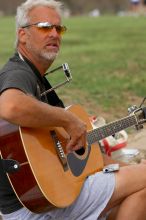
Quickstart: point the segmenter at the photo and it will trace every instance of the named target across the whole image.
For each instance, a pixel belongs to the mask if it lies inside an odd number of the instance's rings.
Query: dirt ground
[[[138,163],[142,160],[140,159],[146,159],[146,125],[144,128],[138,131],[133,131],[132,134],[128,134],[128,138],[126,147],[125,147],[121,150],[117,151],[112,154],[113,158],[116,159],[133,164],[134,163]]]
[[[132,134],[128,136],[128,142],[127,147],[130,148],[134,148],[146,150],[146,125],[144,128],[138,131],[133,132]]]

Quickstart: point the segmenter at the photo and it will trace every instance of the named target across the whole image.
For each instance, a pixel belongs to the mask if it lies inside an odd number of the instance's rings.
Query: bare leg
[[[108,220],[118,220],[125,219],[123,220],[128,219],[141,220],[146,219],[146,189],[143,190],[138,192],[126,198],[121,204],[121,205],[116,208],[115,207],[109,215],[107,219]]]
[[[134,220],[146,220],[146,188],[130,196],[122,202],[120,207],[119,208],[119,212],[118,210],[117,215],[115,219],[118,220],[124,219],[125,220],[131,219]]]
[[[113,217],[108,219],[119,220],[130,220],[128,219],[137,220],[146,220],[146,164],[141,164],[122,167],[120,171],[115,174],[116,176],[116,185],[114,193],[112,197],[107,206],[103,212],[103,214],[110,210],[111,209],[117,206],[120,206],[114,214]]]

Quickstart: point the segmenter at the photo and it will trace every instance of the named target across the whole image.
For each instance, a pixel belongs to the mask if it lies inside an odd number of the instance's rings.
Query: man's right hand
[[[67,153],[78,150],[84,146],[86,145],[86,140],[87,128],[86,123],[85,123],[81,120],[75,115],[69,112],[66,114],[70,114],[70,119],[66,126],[64,127],[68,134],[69,134],[70,138],[68,141],[66,148],[67,152]]]

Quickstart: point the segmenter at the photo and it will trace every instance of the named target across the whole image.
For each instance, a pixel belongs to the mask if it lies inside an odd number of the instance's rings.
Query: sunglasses
[[[52,28],[55,28],[57,33],[60,35],[64,34],[65,33],[67,29],[66,26],[60,25],[53,25],[47,22],[37,22],[39,23],[29,24],[21,27],[24,28],[28,28],[32,26],[36,26],[39,30],[41,30],[45,32],[50,32],[54,29]]]

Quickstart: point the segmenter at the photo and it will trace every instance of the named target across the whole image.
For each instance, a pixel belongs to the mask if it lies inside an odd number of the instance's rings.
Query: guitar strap
[[[4,172],[9,173],[17,172],[20,168],[20,164],[15,160],[11,159],[2,159],[0,156],[0,167],[2,167]]]

